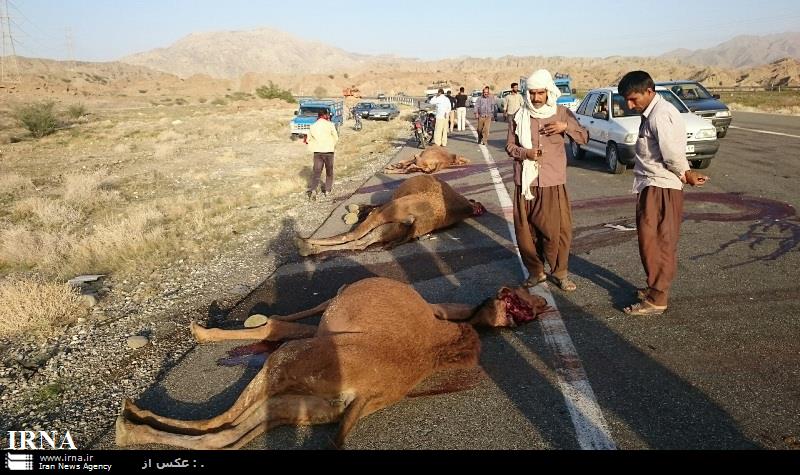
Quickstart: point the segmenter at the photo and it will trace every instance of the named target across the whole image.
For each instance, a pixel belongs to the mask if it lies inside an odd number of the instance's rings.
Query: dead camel
[[[278,347],[231,407],[220,415],[205,420],[187,421],[168,418],[140,408],[127,398],[116,422],[116,444],[122,446],[157,443],[192,449],[238,448],[275,426],[321,424],[341,421],[335,443],[340,446],[359,420],[402,399],[420,382],[437,371],[452,368],[471,368],[477,365],[480,348],[479,336],[472,326],[512,327],[532,320],[548,308],[543,298],[529,295],[524,289],[503,288],[476,308],[460,304],[429,304],[408,284],[374,276],[343,287],[337,296],[314,309],[285,317],[273,317],[262,327],[239,330],[208,329],[192,323],[191,331],[199,343],[233,339],[259,339],[264,347],[270,342],[290,340]],[[324,311],[318,327],[291,322]]]
[[[471,162],[464,157],[449,152],[445,147],[437,146],[428,148],[418,155],[415,154],[412,159],[401,161],[397,163],[389,165],[384,169],[384,173],[389,174],[406,174],[416,172],[433,173],[445,168],[459,166],[468,164]]]
[[[397,189],[388,203],[375,207],[369,206],[370,212],[362,222],[349,232],[327,238],[305,239],[298,237],[295,240],[300,255],[305,256],[338,250],[362,250],[374,244],[381,243],[387,248],[408,242],[413,239],[431,232],[451,226],[469,217],[482,215],[486,211],[481,203],[465,198],[452,189],[448,184],[433,176],[420,175],[405,180]]]

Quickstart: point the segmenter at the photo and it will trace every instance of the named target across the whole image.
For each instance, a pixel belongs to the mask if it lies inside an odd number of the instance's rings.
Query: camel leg
[[[348,434],[354,427],[359,420],[381,409],[397,402],[404,398],[404,394],[397,397],[390,397],[386,394],[381,397],[374,396],[370,397],[357,397],[347,408],[341,421],[338,433],[335,440],[336,447],[342,447]]]
[[[192,334],[199,343],[203,343],[228,340],[266,340],[277,341],[312,337],[316,334],[317,326],[301,324],[270,318],[264,325],[254,328],[230,330],[215,328],[206,328],[194,322],[189,323]],[[328,302],[323,303],[326,307]],[[299,313],[308,316],[303,312]],[[319,306],[311,310],[316,310]],[[295,314],[289,317],[299,315]]]
[[[325,245],[314,245],[314,253],[319,253],[338,250],[362,250],[376,243],[386,242],[386,243],[404,239],[407,236],[409,228],[405,223],[387,223],[376,228],[362,237],[341,243],[333,243]]]
[[[273,427],[288,424],[315,424],[331,422],[340,417],[345,408],[343,404],[332,404],[323,398],[312,396],[288,395],[275,397],[249,408],[247,415],[239,420],[235,426],[217,431],[199,434],[181,434],[158,429],[146,424],[136,424],[120,416],[116,422],[116,442],[118,446],[150,444],[162,444],[192,449],[238,448]]]

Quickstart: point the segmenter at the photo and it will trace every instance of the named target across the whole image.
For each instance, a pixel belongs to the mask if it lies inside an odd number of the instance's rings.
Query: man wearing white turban
[[[514,161],[514,180],[516,187],[514,199],[514,215],[515,233],[521,257],[529,275],[523,285],[531,287],[545,281],[544,262],[549,263],[551,280],[564,291],[574,291],[577,285],[568,277],[568,259],[572,238],[572,214],[566,187],[566,169],[565,134],[580,145],[588,142],[588,133],[579,123],[570,110],[555,103],[560,94],[548,70],[540,69],[529,76],[523,91],[523,105],[509,122],[506,150]]]

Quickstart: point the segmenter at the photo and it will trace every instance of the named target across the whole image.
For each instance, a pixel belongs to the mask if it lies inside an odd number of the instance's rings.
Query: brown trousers
[[[522,195],[522,188],[517,184],[514,201],[514,222],[516,239],[523,262],[531,276],[538,276],[544,273],[544,261],[549,264],[552,275],[560,279],[567,276],[569,252],[572,239],[572,219],[571,208],[565,185],[546,187],[531,187],[535,198],[529,202]]]
[[[486,144],[489,136],[492,119],[491,117],[480,117],[478,120],[478,142],[481,143]]]
[[[670,287],[677,270],[677,250],[683,207],[683,190],[647,186],[638,195],[636,215],[640,257],[647,277],[647,284],[649,288],[649,299],[653,304],[661,306],[667,305]]]
[[[316,152],[313,155],[313,169],[311,181],[308,189],[315,192],[319,183],[323,166],[325,167],[326,174],[325,187],[323,192],[331,192],[333,183],[334,175],[333,167],[334,165],[334,153],[332,152],[328,153]]]

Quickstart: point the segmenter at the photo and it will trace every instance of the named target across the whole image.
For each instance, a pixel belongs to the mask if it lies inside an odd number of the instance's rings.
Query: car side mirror
[[[576,94],[577,91],[576,88],[572,88],[571,90],[572,94]]]
[[[713,96],[711,96],[715,99],[720,99],[720,95],[718,94],[713,94]]]
[[[595,119],[608,120],[608,113],[606,112],[597,112],[592,115],[592,117]]]

